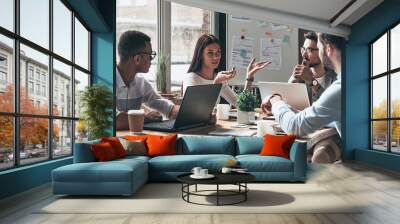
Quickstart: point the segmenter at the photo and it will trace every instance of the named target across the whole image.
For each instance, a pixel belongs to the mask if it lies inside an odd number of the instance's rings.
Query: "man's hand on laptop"
[[[170,112],[169,117],[168,115],[169,119],[176,119],[177,115],[179,111],[179,105],[174,105]]]
[[[261,105],[262,110],[269,115],[272,115],[272,106],[274,103],[282,100],[282,96],[279,94],[273,94],[265,98]]]

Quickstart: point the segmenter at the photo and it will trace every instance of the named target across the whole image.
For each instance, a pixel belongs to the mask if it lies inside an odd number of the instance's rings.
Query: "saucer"
[[[192,174],[191,176],[190,174],[190,178],[197,179],[210,179],[215,177],[215,176],[211,174],[203,175],[196,175]]]

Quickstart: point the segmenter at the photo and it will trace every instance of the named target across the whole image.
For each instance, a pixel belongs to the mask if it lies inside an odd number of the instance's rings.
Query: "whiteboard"
[[[292,72],[293,68],[298,62],[299,47],[298,40],[298,28],[277,24],[271,23],[267,21],[247,17],[227,15],[227,46],[226,50],[227,60],[227,70],[231,69],[234,65],[238,73],[236,77],[228,83],[232,85],[243,85],[246,77],[246,68],[236,66],[241,63],[243,66],[250,53],[259,62],[262,55],[266,56],[273,60],[274,64],[269,66],[258,72],[255,76],[255,84],[259,81],[287,82]],[[253,41],[253,47],[252,51],[249,50],[249,42]],[[244,40],[245,44],[241,44],[238,38]],[[243,57],[241,61],[239,56]],[[240,50],[241,46],[244,49]]]

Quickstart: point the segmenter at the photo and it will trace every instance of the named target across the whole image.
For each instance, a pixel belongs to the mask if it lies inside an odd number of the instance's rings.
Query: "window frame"
[[[368,44],[369,50],[369,79],[368,77],[369,85],[369,145],[369,149],[374,151],[378,151],[390,153],[395,154],[400,154],[400,152],[392,152],[392,121],[400,121],[400,117],[393,117],[391,109],[392,109],[391,88],[391,81],[392,75],[394,75],[400,71],[400,67],[395,68],[391,70],[391,30],[400,24],[400,20],[399,20],[387,28],[380,34]],[[387,113],[385,118],[373,118],[373,88],[374,90],[373,82],[374,80],[385,77],[386,77],[387,95],[387,103],[386,107]],[[382,73],[374,75],[373,72],[373,44],[386,34],[387,36],[387,58],[386,71]],[[381,150],[374,148],[373,123],[377,121],[386,121],[387,130],[386,133],[387,136],[386,141],[386,151]]]
[[[75,77],[75,69],[87,75],[89,80],[88,86],[92,85],[91,51],[92,45],[91,41],[92,31],[79,15],[69,4],[66,0],[59,0],[71,13],[70,24],[71,22],[71,59],[67,59],[53,51],[53,31],[54,33],[53,24],[54,19],[53,16],[53,0],[47,0],[49,5],[49,45],[48,49],[20,35],[20,0],[13,0],[13,7],[14,13],[13,22],[14,30],[12,31],[0,26],[0,35],[9,38],[13,41],[13,50],[12,55],[13,59],[13,63],[10,70],[14,80],[14,103],[12,112],[4,112],[0,111],[0,116],[8,117],[12,117],[13,121],[13,165],[9,167],[0,168],[0,171],[15,169],[19,167],[27,166],[48,161],[55,159],[59,159],[69,157],[73,155],[75,139],[75,124],[80,118],[75,116],[75,97],[77,94],[74,87]],[[20,48],[21,44],[34,50],[46,55],[48,58],[48,69],[47,78],[45,86],[45,97],[47,97],[48,110],[46,115],[21,113],[20,108],[20,100],[21,80],[20,69],[21,63]],[[42,160],[35,162],[21,163],[20,152],[20,118],[38,118],[47,119],[48,128],[47,143],[47,154]],[[53,60],[57,60],[71,67],[71,78],[70,82],[72,96],[71,103],[72,106],[70,115],[62,116],[53,115]],[[58,120],[71,122],[72,127],[71,138],[71,150],[70,154],[59,156],[54,156],[53,137],[53,123]],[[75,18],[79,21],[88,32],[88,70],[75,63]],[[42,90],[42,71],[32,66],[33,76],[31,80],[30,71],[31,66],[27,62],[26,75],[26,82],[33,82],[34,96],[43,97]],[[36,90],[35,85],[40,84],[40,94],[35,94]],[[35,76],[39,70],[39,79]],[[30,90],[27,83],[27,91]]]

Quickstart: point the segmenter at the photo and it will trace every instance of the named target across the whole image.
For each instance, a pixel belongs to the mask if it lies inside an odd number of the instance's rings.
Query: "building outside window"
[[[81,83],[81,81],[73,78],[73,70],[89,80],[91,74],[90,67],[90,33],[86,26],[62,0],[37,0],[33,1],[21,0],[18,7],[19,12],[15,14],[13,1],[2,1],[1,8],[10,10],[13,17],[19,16],[21,17],[11,19],[11,24],[6,21],[0,21],[0,26],[8,30],[7,32],[0,30],[0,57],[9,60],[0,60],[0,84],[5,81],[8,88],[0,92],[0,122],[3,126],[0,130],[0,170],[8,169],[28,164],[36,163],[55,158],[72,155],[72,147],[77,134],[74,129],[75,123],[79,118],[73,111],[70,105],[79,101],[78,92],[72,92],[71,88],[61,88],[56,79],[61,79],[65,85],[71,86],[75,83]],[[17,77],[19,81],[19,88],[15,88],[13,69],[15,65],[19,66]],[[65,98],[62,106],[56,106],[58,94],[62,94]],[[20,57],[18,62],[13,61],[14,52]],[[17,29],[14,30],[12,21],[19,21]],[[53,53],[62,58],[62,62],[53,58]],[[20,91],[19,98],[14,99],[16,89]],[[53,89],[50,89],[50,82],[49,77],[53,77]],[[49,111],[51,99],[53,97],[54,104]],[[14,104],[19,108],[19,112],[14,112]],[[20,50],[15,52],[16,43]],[[74,64],[71,56],[76,55]],[[72,50],[72,42],[75,42],[75,48]],[[15,129],[19,130],[17,135],[13,133]],[[86,135],[80,135],[81,139],[85,139]],[[82,86],[91,84],[86,82]],[[48,27],[53,24],[52,30]],[[48,43],[53,42],[53,47]],[[15,149],[18,154],[13,154]],[[3,70],[6,75],[4,79]],[[48,62],[52,60],[52,65]],[[53,70],[53,74],[48,73]]]
[[[371,149],[395,153],[400,153],[400,92],[397,87],[400,86],[400,26],[398,23],[396,26],[392,27],[370,44],[371,60],[371,73],[370,77],[371,87],[371,130]]]

